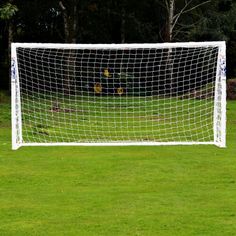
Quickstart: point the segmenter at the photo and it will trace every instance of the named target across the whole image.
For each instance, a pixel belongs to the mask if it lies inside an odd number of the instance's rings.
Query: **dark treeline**
[[[49,0],[0,0],[0,69],[1,79],[0,88],[7,89],[9,84],[9,46],[11,42],[50,42],[55,43],[59,42],[74,43],[144,43],[187,41],[204,41],[227,40],[227,68],[228,77],[236,77],[236,0],[125,0]]]
[[[42,49],[22,48],[17,48],[18,60],[18,66],[21,84],[21,91],[28,95],[38,94],[38,96],[54,93],[64,95],[62,94],[109,95],[120,95],[124,93],[128,96],[151,96],[166,97],[177,96],[191,93],[192,90],[196,91],[202,87],[215,81],[218,51],[217,47],[204,47],[200,48],[183,48],[163,49],[150,48],[144,49],[95,49],[79,49],[75,50],[65,49],[54,49],[46,50]],[[94,88],[96,86],[102,87],[102,91],[96,92]],[[122,92],[118,93],[118,88],[122,89]]]

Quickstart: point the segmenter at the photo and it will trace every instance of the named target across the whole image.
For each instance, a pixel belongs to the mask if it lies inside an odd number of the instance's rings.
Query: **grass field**
[[[197,141],[202,142],[213,141],[214,137],[213,132],[213,99],[191,99],[147,97],[143,96],[136,97],[128,96],[93,96],[67,96],[63,95],[45,96],[35,94],[30,96],[25,92],[22,101],[23,133],[23,140],[27,143],[44,142],[108,142],[106,141],[120,142],[137,141],[169,142],[178,141],[176,142]]]
[[[120,235],[220,235],[236,235],[236,101],[227,102],[227,149],[221,149],[214,146],[174,146],[152,147],[25,147],[11,152],[10,103],[6,101],[0,104],[0,235]]]

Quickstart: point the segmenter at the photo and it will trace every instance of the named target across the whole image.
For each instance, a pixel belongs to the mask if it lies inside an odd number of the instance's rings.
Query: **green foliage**
[[[221,0],[218,5],[218,10],[221,12],[225,12],[229,11],[232,7],[233,2],[231,1],[233,0]]]
[[[0,19],[7,20],[11,19],[16,13],[18,10],[17,6],[10,3],[6,3],[3,7],[0,8]]]
[[[189,35],[190,39],[192,40],[196,39],[199,41],[204,40],[224,40],[229,41],[231,38],[231,32],[235,30],[236,22],[235,13],[236,15],[236,4],[232,1],[228,1],[218,0],[213,2],[209,5],[207,9],[203,9],[201,21],[192,29]]]
[[[232,100],[236,100],[236,79],[231,79],[227,81],[227,98]]]
[[[234,31],[234,35],[233,40],[232,40],[228,43],[227,52],[227,73],[231,78],[236,77],[236,31]]]
[[[0,90],[0,103],[5,103],[9,101],[9,97],[6,92],[7,91],[4,91]]]

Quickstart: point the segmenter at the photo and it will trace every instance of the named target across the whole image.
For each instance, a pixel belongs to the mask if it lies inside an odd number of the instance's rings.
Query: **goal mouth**
[[[58,44],[12,43],[12,148],[16,149],[21,146],[50,146],[77,145],[97,146],[136,145],[173,145],[214,144],[221,147],[225,147],[226,94],[225,78],[225,42],[192,42],[188,43],[140,44]]]

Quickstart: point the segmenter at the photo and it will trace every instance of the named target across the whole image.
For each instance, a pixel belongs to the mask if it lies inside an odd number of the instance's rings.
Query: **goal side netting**
[[[12,148],[16,149],[21,146],[38,145],[157,145],[198,144],[214,144],[221,147],[225,147],[226,105],[225,42],[193,42],[191,43],[135,44],[48,44],[26,43],[12,43],[12,50],[11,80],[12,88]]]

